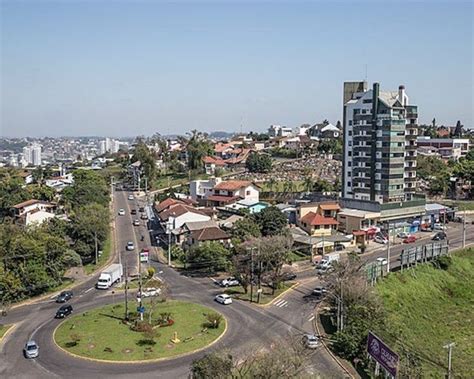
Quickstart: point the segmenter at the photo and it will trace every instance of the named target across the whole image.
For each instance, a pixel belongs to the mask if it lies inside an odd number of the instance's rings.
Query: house
[[[188,222],[199,221],[208,221],[212,218],[204,212],[198,209],[180,202],[166,206],[166,208],[159,212],[155,209],[157,213],[163,228],[170,230],[178,229]]]
[[[340,208],[338,204],[334,202],[325,202],[321,203],[307,203],[299,204],[297,216],[297,225],[309,234],[313,236],[329,236],[337,229],[338,223],[336,219],[337,213],[339,212]]]
[[[182,246],[191,232],[205,228],[210,228],[218,226],[216,222],[212,220],[208,220],[206,221],[192,221],[184,223],[181,227],[172,230],[171,232],[174,238],[175,243]]]
[[[31,184],[34,182],[34,178],[32,174],[28,171],[24,171],[18,174],[22,179],[23,177],[24,182],[26,185]]]
[[[224,181],[220,178],[211,178],[208,180],[195,180],[190,182],[190,195],[192,199],[208,206],[224,206],[235,203],[242,200],[258,202],[260,188],[250,181],[234,180]]]
[[[15,223],[25,226],[29,226],[33,224],[38,224],[36,225],[42,224],[45,220],[56,217],[54,212],[56,205],[45,201],[35,200],[37,199],[33,199],[14,205],[11,209],[11,214],[15,219]]]
[[[195,246],[203,242],[210,241],[220,242],[226,245],[230,245],[231,236],[223,231],[214,221],[208,221],[206,222],[193,222],[187,223],[183,226],[184,232],[186,236],[186,246],[189,247]]]
[[[455,159],[458,159],[465,156],[470,150],[470,140],[467,138],[432,138],[424,136],[419,136],[416,141],[418,148],[423,147],[434,147],[438,149],[437,152],[443,157],[447,157]]]
[[[268,130],[268,134],[270,138],[291,136],[292,132],[292,128],[279,125],[271,125]]]
[[[65,188],[74,184],[73,174],[71,173],[62,176],[49,179],[46,179],[45,184],[46,186],[51,188],[58,192],[62,191]]]
[[[235,203],[240,200],[252,201],[259,202],[259,187],[250,181],[240,180],[230,180],[228,181],[221,181],[213,187],[212,192],[208,194],[205,198],[207,206],[224,206],[233,203]]]
[[[211,175],[215,173],[216,168],[224,168],[226,165],[226,161],[221,158],[216,158],[209,156],[207,156],[202,159],[204,164],[206,174]]]

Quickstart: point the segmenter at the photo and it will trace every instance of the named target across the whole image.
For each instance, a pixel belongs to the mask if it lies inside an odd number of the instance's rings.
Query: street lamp
[[[452,348],[456,345],[454,344],[456,343],[452,342],[448,344],[443,346],[443,348],[448,349],[448,368],[447,379],[451,379],[451,371],[452,367],[451,364],[452,352]]]
[[[166,233],[168,236],[168,266],[171,266],[171,232],[173,227],[174,221],[175,220],[170,217],[167,222],[166,225]]]

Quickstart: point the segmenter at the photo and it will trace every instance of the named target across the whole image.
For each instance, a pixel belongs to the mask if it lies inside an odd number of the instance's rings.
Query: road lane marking
[[[281,307],[279,308],[288,306],[288,301],[282,299],[278,301],[275,304],[275,306],[279,307]]]
[[[315,317],[314,314],[308,319],[309,322],[313,321]]]
[[[85,294],[93,290],[95,288],[93,287],[90,288],[85,291],[84,290],[84,294]]]

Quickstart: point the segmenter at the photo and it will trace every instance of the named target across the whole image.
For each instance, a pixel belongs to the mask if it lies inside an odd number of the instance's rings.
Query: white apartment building
[[[37,166],[41,166],[42,162],[42,157],[41,152],[42,146],[36,143],[23,147],[23,155],[26,163],[29,165]]]

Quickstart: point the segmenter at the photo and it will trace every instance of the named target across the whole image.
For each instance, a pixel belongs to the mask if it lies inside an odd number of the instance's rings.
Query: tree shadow
[[[141,346],[152,346],[156,344],[157,343],[153,340],[147,339],[142,339],[138,341],[137,340],[136,345],[143,347]]]
[[[108,317],[114,319],[122,321],[123,319],[123,317],[121,317],[113,315],[103,313],[99,313],[100,316]]]

